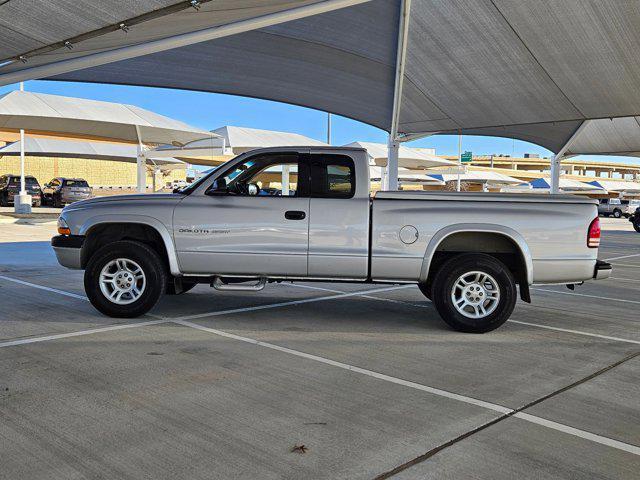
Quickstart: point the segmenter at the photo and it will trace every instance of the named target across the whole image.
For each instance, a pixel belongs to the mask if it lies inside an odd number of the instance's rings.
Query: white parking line
[[[88,299],[86,296],[64,291],[57,289],[35,284],[17,279],[0,275],[0,279],[11,282],[35,288],[42,290],[60,294],[61,295],[77,299],[88,301]]]
[[[608,281],[609,280],[615,280],[625,282],[640,282],[640,279],[634,279],[618,277],[609,277]]]
[[[581,331],[556,327],[533,323],[510,319],[508,322],[513,323],[530,326],[550,330],[563,332],[598,338],[617,341],[627,343],[636,344],[640,345],[640,341],[610,336],[603,335]]]
[[[541,426],[634,454],[640,456],[640,447],[622,442],[532,415],[520,412],[514,414],[515,410],[507,407],[422,384],[406,380],[319,356],[258,340],[199,325],[194,323],[182,320],[173,320],[178,324],[224,337],[263,347],[321,363],[388,382],[418,390],[442,397],[473,405],[506,415],[511,414],[515,417]]]
[[[173,320],[191,320],[214,316],[218,316],[223,315],[268,309],[316,302],[332,300],[356,296],[361,296],[364,294],[391,291],[411,287],[412,285],[396,286],[370,290],[342,293],[324,297],[310,298],[270,304],[219,311],[208,312],[197,314],[183,316],[174,318]]]
[[[559,423],[535,416],[523,412],[519,412],[513,415],[515,417],[539,425],[565,433],[595,442],[604,445],[631,453],[636,455],[640,455],[640,447],[630,444],[625,443],[606,437],[595,434]]]
[[[363,294],[360,297],[375,300],[401,304],[408,305],[420,308],[431,308],[431,305],[422,305],[395,299],[390,299],[382,297],[376,297],[371,295]],[[343,291],[314,286],[292,283],[291,286],[302,288],[324,291],[335,293],[345,293]],[[425,301],[431,303],[431,301],[425,297]],[[407,285],[407,288],[411,286],[416,286],[412,284],[413,285]],[[368,291],[369,293],[372,291]]]
[[[612,262],[611,265],[616,266],[627,267],[636,268],[640,268],[640,264],[628,264]]]
[[[326,358],[254,339],[203,326],[188,321],[180,320],[173,320],[173,322],[187,327],[196,329],[224,337],[248,343],[304,358],[375,378],[389,382],[405,386],[455,400],[474,405],[505,414],[514,411],[510,408],[473,398],[398,378]]]
[[[73,332],[67,333],[50,335],[38,337],[33,337],[10,341],[0,342],[0,348],[35,343],[72,337],[87,335],[104,332],[134,328],[160,324],[169,322],[165,319],[159,319],[150,321],[126,324],[112,325],[110,326]]]
[[[552,293],[564,295],[585,297],[592,298],[597,298],[595,299],[614,301],[618,302],[636,304],[640,304],[640,301],[629,300],[616,298],[615,298],[578,293],[570,292],[566,292],[547,289],[537,288],[532,288],[532,290]]]
[[[635,257],[640,256],[640,254],[630,254],[632,255],[628,255],[613,257],[605,259],[605,261],[609,261],[621,259]]]

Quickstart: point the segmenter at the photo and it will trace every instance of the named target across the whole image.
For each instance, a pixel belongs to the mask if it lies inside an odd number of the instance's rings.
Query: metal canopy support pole
[[[135,125],[138,142],[137,149],[137,170],[136,181],[137,187],[136,189],[138,193],[145,193],[146,187],[146,159],[141,137],[139,125]]]
[[[556,154],[552,156],[550,161],[551,173],[550,171],[551,177],[550,194],[556,194],[560,193],[559,182],[560,184],[561,165],[561,161],[564,156],[573,143],[579,136],[587,125],[590,120],[584,120],[568,140]]]
[[[14,197],[14,210],[16,213],[27,214],[31,213],[32,201],[31,196],[27,194],[26,188],[25,171],[25,133],[24,129],[20,129],[20,184],[20,189],[18,196]],[[20,91],[24,91],[24,83],[20,81]]]
[[[223,25],[212,27],[128,46],[91,54],[7,73],[0,76],[0,85],[12,84],[24,80],[39,79],[83,69],[164,51],[255,30],[336,10],[369,2],[370,0],[325,0],[310,4]]]
[[[398,163],[400,140],[398,136],[399,117],[400,113],[406,58],[407,42],[410,19],[411,0],[402,0],[400,8],[400,14],[397,50],[393,105],[391,125],[388,141],[388,159],[386,169],[386,186],[382,186],[384,190],[398,190]]]
[[[331,145],[331,134],[332,122],[331,113],[328,112],[327,115],[327,144]]]
[[[460,130],[458,133],[458,168],[456,186],[456,191],[459,192],[461,191],[461,175],[462,161],[461,157],[462,153],[462,136]]]

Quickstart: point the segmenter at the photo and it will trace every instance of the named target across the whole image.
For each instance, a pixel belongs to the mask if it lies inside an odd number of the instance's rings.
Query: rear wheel
[[[448,325],[459,331],[473,333],[483,333],[491,331],[502,325],[510,316],[513,311],[517,297],[516,283],[511,271],[501,262],[488,254],[461,254],[450,259],[442,265],[436,274],[433,282],[432,299],[439,314]]]
[[[54,208],[61,208],[62,206],[62,201],[61,196],[55,195],[56,194],[52,195],[52,203]]]
[[[6,194],[1,194],[0,192],[0,206],[5,207],[6,207],[10,204],[8,204],[8,199]]]
[[[622,215],[621,211],[617,209],[613,211],[613,216],[616,218],[620,218]]]
[[[632,223],[633,227],[634,228],[636,232],[640,233],[640,219]]]
[[[160,257],[155,251],[145,244],[133,241],[117,241],[100,248],[91,258],[86,267],[84,277],[84,284],[87,295],[93,306],[102,313],[111,317],[126,318],[137,317],[146,313],[157,303],[163,292],[167,283],[165,268]]]

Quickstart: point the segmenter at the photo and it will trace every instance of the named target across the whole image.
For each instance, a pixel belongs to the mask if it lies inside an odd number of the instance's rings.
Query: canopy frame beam
[[[396,54],[396,66],[394,86],[394,92],[391,125],[388,140],[388,160],[386,168],[386,174],[384,179],[383,190],[398,190],[398,163],[400,142],[404,140],[398,136],[398,131],[406,61],[406,56],[410,18],[411,0],[402,0],[400,7],[400,16],[398,28],[398,40]]]
[[[552,156],[550,163],[551,170],[550,173],[551,180],[550,191],[551,194],[556,194],[560,193],[560,187],[561,161],[567,151],[572,145],[574,142],[580,135],[589,122],[589,120],[584,120],[571,136],[560,149],[556,154]]]
[[[15,71],[0,75],[0,86],[19,82],[25,80],[41,79],[74,71],[138,57],[212,40],[259,29],[336,10],[369,2],[372,0],[324,0],[324,1],[226,24],[171,36],[160,39],[108,50],[79,57]]]

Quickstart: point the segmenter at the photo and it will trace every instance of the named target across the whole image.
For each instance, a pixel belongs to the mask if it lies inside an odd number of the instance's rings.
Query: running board
[[[225,283],[222,277],[215,276],[212,282],[211,286],[217,290],[226,291],[259,291],[265,288],[267,277],[263,277],[256,279],[258,283],[248,284],[243,284],[238,282],[246,282],[253,279],[230,277],[225,277],[234,283]]]

